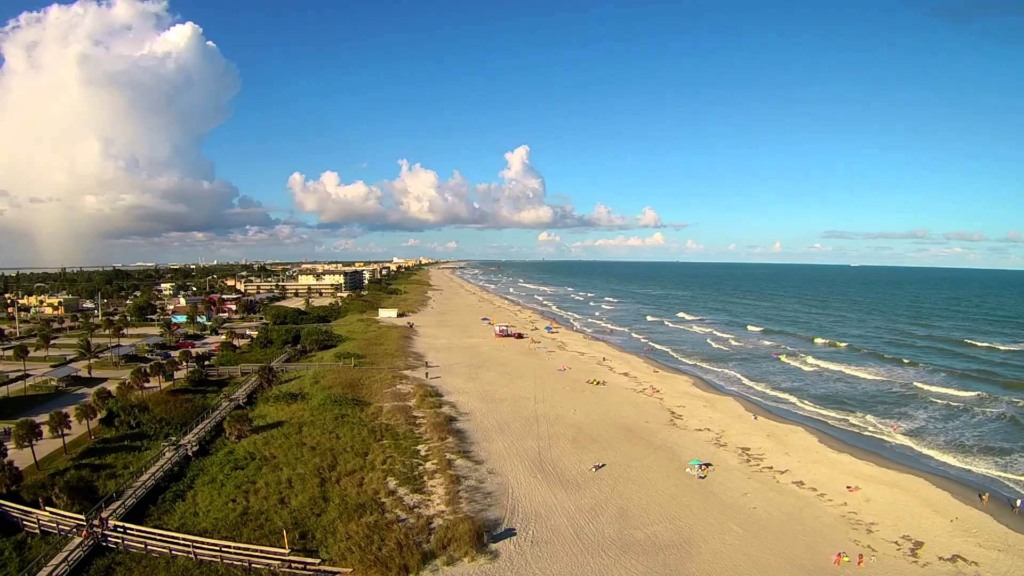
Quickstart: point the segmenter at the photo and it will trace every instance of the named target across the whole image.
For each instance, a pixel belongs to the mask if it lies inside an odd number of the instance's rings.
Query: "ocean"
[[[471,263],[459,273],[470,282],[612,344],[700,377],[724,392],[744,397],[782,417],[795,420],[904,464],[1006,495],[1024,495],[1024,273],[1016,271],[848,266],[624,262],[536,261]]]

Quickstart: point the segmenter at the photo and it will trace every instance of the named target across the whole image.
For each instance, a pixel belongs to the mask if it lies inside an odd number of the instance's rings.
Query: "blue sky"
[[[509,258],[547,257],[749,261],[844,262],[1024,268],[1024,67],[1024,8],[1012,2],[909,1],[541,2],[283,2],[258,0],[176,0],[170,11],[197,24],[237,68],[242,82],[229,119],[211,131],[202,148],[219,176],[262,204],[274,219],[312,228],[307,242],[289,246],[216,244],[225,257],[389,257],[393,254]],[[528,144],[530,166],[543,177],[549,204],[566,203],[585,215],[599,202],[630,219],[649,205],[668,227],[537,226],[483,230],[456,225],[411,232],[364,219],[353,227],[340,215],[332,225],[298,208],[286,181],[296,171],[313,181],[325,170],[337,171],[344,183],[394,181],[399,159],[421,164],[445,179],[456,169],[471,183],[499,182],[505,153]],[[15,1],[0,8],[4,20],[45,3]],[[545,230],[559,241],[537,242]]]

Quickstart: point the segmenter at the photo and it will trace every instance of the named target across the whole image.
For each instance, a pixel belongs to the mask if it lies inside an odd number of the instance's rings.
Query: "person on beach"
[[[863,567],[865,559],[864,560],[864,555],[861,553],[859,553],[857,559],[857,566],[859,567]]]
[[[837,566],[841,566],[843,553],[839,551],[835,556],[833,563],[833,565]]]
[[[1020,511],[1022,506],[1022,500],[1023,499],[1019,498],[1013,502],[1012,506],[1013,512],[1018,515]]]

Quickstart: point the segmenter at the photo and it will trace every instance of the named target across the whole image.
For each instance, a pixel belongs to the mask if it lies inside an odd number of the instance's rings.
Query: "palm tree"
[[[194,355],[193,361],[198,369],[204,369],[206,365],[210,359],[209,355],[205,352],[200,352]]]
[[[187,321],[192,329],[192,333],[196,331],[196,325],[198,317],[198,308],[196,304],[190,304],[187,308]]]
[[[101,329],[107,334],[108,338],[108,347],[112,347],[112,335],[115,324],[114,320],[108,316],[101,321]]]
[[[12,443],[16,449],[30,448],[36,469],[39,470],[39,466],[34,447],[37,442],[42,439],[43,435],[42,425],[38,422],[29,418],[23,418],[15,423],[12,433]]]
[[[66,323],[66,319],[62,316],[58,315],[54,320],[54,322],[57,326],[59,330],[62,326]]]
[[[23,376],[25,376],[26,388],[26,395],[27,393],[27,374],[26,361],[30,354],[28,346],[22,342],[13,347],[12,352],[12,356],[15,361],[21,361],[23,365]]]
[[[188,349],[184,349],[179,351],[178,356],[178,361],[185,365],[185,372],[188,373],[189,369],[189,364],[193,357],[192,351]]]
[[[91,378],[92,376],[93,369],[92,362],[96,355],[96,350],[93,345],[92,340],[86,335],[84,335],[78,339],[76,346],[76,351],[80,358],[88,360],[87,368],[88,374]]]
[[[239,333],[233,329],[229,329],[224,333],[225,338],[233,344],[237,344],[237,341],[240,337]]]
[[[127,380],[120,380],[115,388],[114,395],[123,402],[127,402],[130,398],[134,390],[133,385]]]
[[[266,390],[277,384],[278,376],[277,372],[273,366],[269,364],[263,364],[256,370],[256,378],[258,382],[258,388],[261,390]]]
[[[91,430],[91,420],[96,418],[98,415],[98,409],[88,400],[80,403],[75,406],[74,413],[75,420],[79,423],[86,423],[90,440],[95,439]]]
[[[151,376],[155,376],[158,380],[158,390],[162,390],[162,381],[166,372],[166,368],[162,360],[155,360],[148,365],[148,370]]]
[[[114,397],[114,395],[109,388],[102,387],[96,389],[93,393],[91,403],[98,412],[103,411]]]
[[[69,327],[69,332],[70,330],[70,325],[73,324],[80,327],[80,325],[81,317],[76,313],[72,313],[69,317],[70,322]]]
[[[148,370],[143,366],[137,366],[132,369],[129,375],[129,381],[133,389],[137,390],[144,394],[146,385],[150,380]]]
[[[128,329],[131,325],[130,321],[127,316],[121,315],[115,323],[114,330],[114,334],[117,340],[118,347],[121,345],[121,337],[127,335]]]
[[[164,360],[163,364],[165,368],[166,375],[170,377],[171,386],[173,386],[175,381],[175,371],[179,368],[179,364],[177,360],[173,358],[168,358]]]
[[[47,428],[52,436],[60,436],[62,442],[64,454],[67,454],[65,435],[65,431],[70,431],[72,427],[71,417],[66,411],[58,409],[49,413],[47,423]]]
[[[165,320],[161,322],[160,329],[160,333],[163,338],[168,345],[172,344],[175,337],[175,333],[174,326],[170,320]]]
[[[47,331],[39,331],[36,336],[36,341],[34,347],[34,351],[45,350],[44,360],[48,359],[48,351],[54,340],[53,335]]]

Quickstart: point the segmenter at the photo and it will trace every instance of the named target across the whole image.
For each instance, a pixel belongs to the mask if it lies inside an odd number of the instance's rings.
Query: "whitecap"
[[[689,314],[685,312],[678,312],[675,316],[684,320],[694,321],[697,320],[703,320],[703,318],[698,316],[694,316]]]
[[[749,331],[760,332],[764,330],[764,327],[757,326],[753,325],[747,325],[746,328]]]
[[[1020,344],[1010,344],[990,343],[964,339],[964,342],[978,347],[982,347],[996,349],[1004,351],[1020,351],[1024,350],[1024,343]]]
[[[918,382],[914,381],[913,385],[918,388],[932,392],[962,397],[972,397],[981,395],[983,392],[975,391],[968,391],[950,388]]]
[[[715,342],[711,339],[707,337],[706,341],[708,344],[714,348],[729,351],[730,349]]]

